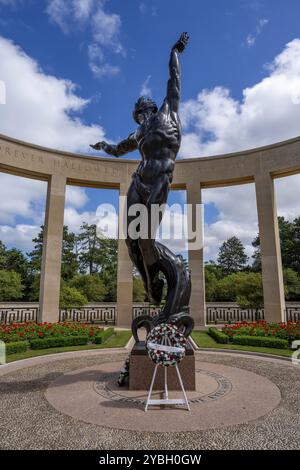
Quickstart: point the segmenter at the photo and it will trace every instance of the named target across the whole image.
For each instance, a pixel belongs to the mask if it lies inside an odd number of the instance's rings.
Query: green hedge
[[[241,345],[252,346],[282,349],[286,349],[288,346],[288,341],[283,339],[272,337],[265,337],[245,335],[234,335],[233,340],[233,344]]]
[[[65,347],[70,346],[85,345],[92,341],[96,344],[102,344],[110,337],[114,334],[114,328],[107,328],[98,335],[93,338],[93,339],[87,336],[69,336],[53,337],[36,339],[28,341],[24,341],[12,342],[6,343],[6,354],[8,355],[12,354],[26,351],[29,347],[34,350],[40,349],[44,349],[56,347]]]
[[[114,334],[114,329],[112,328],[107,328],[98,335],[95,337],[94,342],[96,344],[101,344],[103,343],[110,337]]]
[[[26,351],[27,350],[29,346],[29,342],[27,341],[19,341],[17,342],[12,342],[6,343],[6,354],[9,355],[17,353]]]
[[[55,337],[36,339],[30,341],[30,345],[31,349],[43,349],[55,347],[77,346],[78,345],[85,345],[89,342],[89,337],[85,336],[69,336],[65,337]]]
[[[222,344],[226,344],[229,342],[229,338],[225,333],[218,329],[214,327],[210,327],[208,331],[209,335],[218,343]]]

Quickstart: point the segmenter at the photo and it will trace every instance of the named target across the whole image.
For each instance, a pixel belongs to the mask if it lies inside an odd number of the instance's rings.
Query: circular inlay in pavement
[[[201,369],[196,369],[196,391],[189,391],[188,395],[190,403],[199,404],[219,399],[231,391],[232,387],[231,381],[222,375],[209,371]],[[117,385],[117,377],[115,373],[104,373],[95,384],[95,389],[102,397],[120,402],[133,403],[145,406],[148,394],[148,391],[133,391],[128,389],[128,387],[124,388]],[[154,391],[152,394],[152,398],[163,398],[161,391]],[[182,393],[173,391],[172,395],[174,398],[182,396]]]
[[[280,391],[271,381],[260,375],[238,368],[218,364],[196,361],[196,392],[187,392],[191,407],[191,412],[179,407],[175,409],[163,407],[151,408],[145,414],[144,409],[147,392],[130,390],[116,386],[116,381],[123,364],[119,362],[107,363],[70,372],[59,377],[49,386],[46,392],[46,397],[49,403],[60,412],[86,422],[113,428],[146,431],[167,432],[190,431],[224,427],[248,422],[263,416],[279,405],[281,398]],[[170,398],[182,396],[180,392],[170,392]],[[163,395],[159,392],[154,392],[157,398]]]

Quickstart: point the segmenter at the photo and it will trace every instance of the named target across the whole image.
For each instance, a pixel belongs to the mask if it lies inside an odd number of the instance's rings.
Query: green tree
[[[23,300],[27,300],[31,289],[32,279],[32,274],[30,269],[30,265],[28,259],[21,250],[14,248],[7,250],[6,255],[6,269],[9,271],[13,271],[18,273],[21,277],[22,284],[24,288],[23,295]]]
[[[291,301],[295,301],[300,300],[300,277],[297,272],[293,270],[290,268],[284,268],[283,271],[284,286],[285,294],[285,299]]]
[[[290,268],[297,272],[300,276],[300,217],[296,218],[292,221],[285,220],[285,217],[278,217],[278,221],[280,237],[280,244],[281,250],[282,264],[284,268]],[[255,249],[255,251],[252,257],[253,259],[252,269],[255,271],[261,271],[261,257],[260,238],[258,234],[257,237],[253,240],[252,244]]]
[[[69,232],[68,227],[64,225],[63,228],[62,259],[61,262],[61,277],[67,281],[71,279],[77,272],[79,267],[78,256],[76,250],[76,236],[73,232]],[[44,230],[44,226],[41,226],[41,229],[38,235],[33,239],[34,247],[32,251],[28,255],[30,261],[30,265],[32,274],[40,273],[41,269],[42,259],[43,244]]]
[[[15,301],[21,299],[23,296],[23,287],[20,274],[13,271],[7,271],[2,269],[0,272],[0,301],[4,302],[9,301]]]
[[[245,269],[248,258],[245,252],[245,249],[242,243],[237,237],[233,236],[223,243],[219,250],[218,264],[222,269],[224,274],[228,275]]]
[[[117,274],[116,270],[112,270],[111,272],[108,270],[106,270],[100,274],[100,277],[106,287],[106,293],[104,299],[105,302],[115,302],[117,298]]]
[[[85,222],[81,225],[79,236],[78,234],[77,239],[79,254],[80,271],[83,273],[87,273],[92,274],[98,271],[98,267],[101,263],[102,260],[99,251],[101,241],[100,240],[97,235],[97,228],[95,224],[90,225]]]
[[[61,271],[61,276],[63,280],[67,281],[71,279],[75,276],[78,271],[79,267],[79,263],[77,251],[77,237],[74,232],[69,232],[68,227],[64,225],[63,230],[62,258]]]
[[[69,282],[69,286],[75,288],[85,296],[89,302],[102,302],[105,298],[106,292],[106,288],[103,282],[100,278],[98,274],[91,274],[93,275],[85,274],[78,274]]]
[[[258,310],[263,307],[264,300],[263,296],[262,277],[260,273],[255,273],[237,273],[235,278],[236,288],[237,295],[235,300],[241,308],[250,308]]]
[[[110,239],[99,235],[95,224],[90,225],[86,223],[83,223],[80,228],[80,232],[77,238],[80,267],[80,271],[83,273],[87,273],[92,274],[99,271],[102,275],[106,271],[112,273],[116,273],[118,240],[114,239]]]
[[[27,300],[30,288],[31,282],[30,273],[30,269],[28,260],[21,250],[15,248],[7,249],[4,244],[0,240],[0,269],[8,271],[12,271],[18,273],[21,277],[21,281],[24,289],[23,292],[23,299]]]
[[[34,244],[33,250],[31,252],[27,253],[27,255],[29,259],[30,268],[33,275],[40,273],[41,269],[42,258],[43,244],[43,238],[44,226],[40,226],[41,230],[40,231],[36,237],[31,240]]]
[[[235,284],[234,285],[235,277],[236,273],[224,277],[221,279],[217,281],[215,293],[214,301],[221,302],[234,302],[237,296],[237,292]]]
[[[117,266],[118,240],[114,239],[102,239],[99,250],[101,254],[100,255],[101,264],[98,268],[100,272],[100,277],[106,287],[105,301],[116,301],[117,295]]]
[[[30,286],[27,297],[28,301],[33,302],[35,302],[39,301],[40,285],[40,274],[38,273],[31,275],[31,281]]]
[[[223,273],[221,268],[211,261],[210,264],[206,264],[205,267],[205,291],[206,301],[208,302],[212,302],[217,301],[217,292],[218,280],[222,278],[223,277]]]
[[[251,267],[252,271],[256,272],[260,272],[261,270],[261,259],[260,240],[259,236],[258,234],[252,242],[252,245],[254,249],[254,252],[252,256],[253,261]]]
[[[210,261],[205,263],[205,270],[206,272],[214,274],[217,280],[222,279],[224,276],[224,274],[221,266],[217,265],[214,261],[210,260]]]
[[[217,286],[217,301],[234,302],[247,301],[247,305],[253,308],[257,305],[260,305],[263,300],[262,277],[260,273],[246,272],[240,272],[238,273],[234,273],[219,280]]]
[[[11,248],[13,249],[6,250],[5,259],[5,269],[17,272],[21,275],[22,279],[25,279],[27,275],[28,271],[28,260],[22,252],[21,250],[15,248]]]
[[[87,299],[83,294],[73,287],[67,286],[64,282],[61,287],[60,294],[60,308],[65,309],[75,308],[79,308],[87,304],[88,303]]]
[[[300,249],[299,242],[298,238],[300,234],[300,219],[296,219],[291,222],[283,218],[285,217],[279,217],[278,219],[280,238],[281,254],[282,260],[282,264],[284,268],[289,268],[293,269],[300,274],[300,253],[296,251]]]
[[[0,241],[0,269],[5,269],[6,267],[6,248],[2,241]]]

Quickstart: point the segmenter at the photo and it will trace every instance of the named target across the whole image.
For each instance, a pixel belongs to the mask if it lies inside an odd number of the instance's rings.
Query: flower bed
[[[235,335],[249,336],[260,337],[268,337],[281,339],[286,340],[290,343],[295,340],[300,339],[300,322],[292,323],[293,322],[283,323],[268,323],[264,321],[257,322],[249,323],[245,322],[232,325],[223,327],[223,331],[232,341]]]
[[[78,322],[39,323],[28,322],[22,324],[18,323],[7,325],[0,325],[0,340],[1,340],[7,343],[11,342],[28,341],[37,339],[56,338],[80,336],[85,336],[92,342],[103,331],[103,328]]]

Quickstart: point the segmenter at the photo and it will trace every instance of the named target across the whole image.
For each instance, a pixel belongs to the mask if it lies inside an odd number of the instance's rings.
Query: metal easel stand
[[[176,371],[183,394],[184,398],[182,399],[169,399],[167,379],[167,371],[168,367],[164,366],[165,371],[164,372],[164,380],[165,384],[164,391],[164,399],[151,399],[151,397],[155,380],[157,371],[158,366],[160,365],[156,364],[153,375],[148,395],[145,408],[145,413],[148,409],[148,406],[151,405],[157,406],[158,405],[185,405],[188,411],[190,411],[190,407],[184,387],[180,372],[177,364],[175,364]],[[164,345],[160,345],[160,349],[166,350],[177,349],[179,348],[173,348],[169,346]]]

